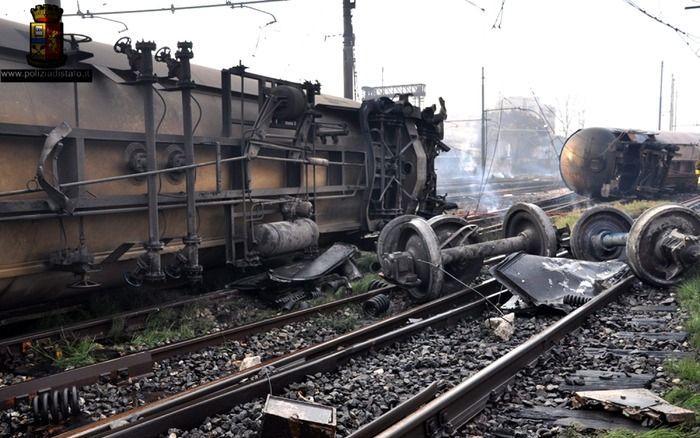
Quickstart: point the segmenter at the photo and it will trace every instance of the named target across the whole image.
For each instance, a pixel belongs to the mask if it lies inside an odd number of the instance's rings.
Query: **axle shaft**
[[[471,260],[484,258],[526,250],[528,247],[532,236],[530,232],[526,230],[516,236],[497,240],[484,242],[468,245],[464,245],[441,250],[442,261],[444,265],[448,265],[454,262]]]

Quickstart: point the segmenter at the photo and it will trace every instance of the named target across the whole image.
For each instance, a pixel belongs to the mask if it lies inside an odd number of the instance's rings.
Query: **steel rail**
[[[491,190],[487,193],[490,195],[500,195],[528,193],[532,193],[542,191],[566,188],[563,184],[552,182],[543,182],[541,183],[530,183],[515,187]],[[446,199],[451,201],[477,197],[479,196],[479,192],[473,192],[464,190],[448,195]]]
[[[365,293],[260,321],[255,322],[199,337],[177,342],[141,352],[131,354],[110,360],[65,371],[48,376],[33,379],[0,388],[0,407],[9,408],[33,395],[49,390],[57,390],[72,386],[85,386],[106,379],[120,379],[131,378],[152,374],[153,364],[167,358],[221,344],[228,341],[243,340],[252,334],[280,327],[290,323],[306,319],[313,314],[327,312],[346,305],[359,302],[395,288],[392,284]]]
[[[231,406],[265,396],[269,391],[269,384],[277,393],[289,384],[309,374],[332,371],[352,357],[364,354],[373,349],[381,348],[429,327],[441,328],[456,323],[469,314],[480,315],[490,302],[504,302],[511,294],[492,278],[473,288],[468,288],[416,307],[394,316],[325,342],[281,357],[164,399],[65,433],[60,437],[115,436],[129,436],[134,437],[155,436],[173,427],[186,428],[196,427],[205,417],[229,411]],[[267,379],[254,379],[264,367],[275,367]],[[485,297],[474,300],[478,293]],[[408,320],[419,321],[407,325]]]
[[[383,431],[390,426],[398,422],[403,418],[414,412],[423,405],[431,401],[438,393],[440,388],[441,382],[433,382],[433,383],[399,405],[352,433],[346,438],[352,438],[373,437],[377,434]]]
[[[381,433],[372,435],[377,438],[414,437],[432,437],[441,433],[452,434],[483,410],[492,395],[502,392],[520,370],[531,364],[548,351],[561,339],[583,324],[585,320],[596,312],[621,296],[631,285],[634,280],[633,275],[628,275],[617,283],[540,333],[501,357],[485,368],[404,418]]]

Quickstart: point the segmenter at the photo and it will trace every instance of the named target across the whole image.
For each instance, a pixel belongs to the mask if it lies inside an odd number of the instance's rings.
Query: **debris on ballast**
[[[261,362],[261,357],[259,356],[246,356],[241,362],[239,366],[239,371],[242,371],[260,364]]]
[[[526,303],[536,306],[545,306],[561,310],[568,313],[587,302],[618,279],[628,271],[628,266],[623,262],[613,260],[600,262],[594,262],[538,256],[519,252],[508,256],[500,263],[490,269],[491,274],[501,283]]]
[[[515,315],[514,313],[510,313],[502,316],[495,317],[487,319],[485,323],[486,327],[493,330],[494,335],[504,341],[508,341],[514,333],[515,325],[514,326]]]
[[[590,407],[602,407],[605,411],[620,412],[625,416],[638,421],[642,421],[649,425],[656,425],[664,423],[675,424],[694,421],[695,417],[694,411],[682,408],[671,404],[654,393],[647,389],[641,388],[604,390],[594,391],[577,391],[572,398],[572,404],[573,408]]]
[[[336,434],[336,411],[335,407],[329,407],[314,403],[288,399],[271,395],[268,395],[263,411],[262,429],[259,436],[265,438],[288,436],[316,438],[333,438]]]

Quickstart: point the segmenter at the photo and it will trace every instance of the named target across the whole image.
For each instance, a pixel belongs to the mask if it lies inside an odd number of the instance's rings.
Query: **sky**
[[[487,107],[496,108],[500,96],[531,96],[534,92],[542,102],[557,106],[562,120],[569,116],[570,131],[584,125],[657,130],[661,60],[665,64],[662,129],[668,129],[671,74],[676,78],[678,131],[700,131],[700,10],[684,10],[685,6],[700,4],[698,0],[633,0],[639,7],[691,35],[686,37],[641,13],[624,0],[359,0],[353,14],[356,45],[357,87],[409,83],[427,83],[427,104],[436,103],[439,96],[446,98],[449,119],[471,119],[479,117],[481,106],[481,67],[485,67]],[[178,40],[191,40],[194,45],[195,63],[218,69],[242,62],[253,72],[292,80],[319,80],[325,94],[342,95],[342,0],[290,0],[282,2],[254,5],[274,15],[275,24],[271,15],[253,10],[227,7],[197,10],[108,16],[126,23],[128,31],[120,24],[98,19],[64,18],[65,33],[89,34],[94,40],[111,44],[122,36],[156,41],[157,45],[175,47]],[[81,0],[79,9],[92,12],[219,3],[223,0]],[[1,1],[0,18],[27,23],[32,20],[29,11],[38,1]],[[77,0],[61,0],[66,14],[77,12]]]

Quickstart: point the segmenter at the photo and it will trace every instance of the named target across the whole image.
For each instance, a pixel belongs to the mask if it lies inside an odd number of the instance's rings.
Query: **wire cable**
[[[660,24],[671,29],[677,33],[685,44],[693,51],[696,56],[700,56],[700,49],[696,50],[693,46],[693,44],[700,44],[700,37],[689,33],[671,24],[652,14],[638,5],[632,0],[624,0],[627,4],[646,16]]]
[[[504,317],[506,316],[502,310],[496,305],[487,299],[488,297],[475,288],[465,283],[442,267],[436,264],[420,259],[416,259],[417,262],[421,262],[441,271],[460,284],[466,288],[476,293],[485,300],[487,304],[491,305],[498,313],[500,318],[507,322],[510,326],[513,323],[509,321]]]
[[[83,12],[79,10],[73,14],[64,14],[63,17],[79,16],[83,18],[97,18],[98,15],[109,15],[158,12],[170,12],[174,14],[176,11],[198,9],[221,7],[229,7],[232,9],[246,7],[246,5],[266,3],[288,1],[286,0],[250,0],[237,2],[227,1],[224,3],[184,6],[174,6],[174,4],[167,8],[157,8],[134,10],[121,10],[115,11],[93,12],[87,10]]]
[[[501,27],[503,19],[505,2],[507,0],[502,0],[500,8],[498,13],[492,26],[492,29],[501,29]]]
[[[486,11],[484,8],[476,4],[474,1],[470,0],[465,0],[466,2],[480,10],[480,11],[485,13]]]
[[[194,102],[198,108],[199,112],[198,118],[194,126],[192,132],[193,137],[202,119],[202,117],[203,113],[202,108],[199,102],[193,94],[190,94],[191,98]]]
[[[117,32],[122,33],[128,31],[129,29],[126,23],[115,19],[112,19],[99,16],[95,16],[89,13],[83,13],[80,8],[79,0],[77,2],[77,12],[73,15],[78,16],[84,19],[87,18],[95,18],[104,20],[120,24],[125,27]],[[68,16],[67,14],[63,16]]]
[[[167,104],[164,98],[160,92],[154,86],[153,89],[157,95],[158,95],[161,100],[163,104],[163,112],[161,117],[157,125],[155,133],[157,135],[167,113]]]
[[[501,109],[499,112],[498,128],[496,136],[496,140],[494,145],[494,149],[489,166],[488,172],[484,172],[484,175],[482,175],[482,186],[481,184],[479,195],[477,199],[477,204],[475,209],[475,213],[478,212],[478,207],[479,209],[481,199],[483,195],[492,171],[493,165],[499,144],[501,128],[502,124],[503,104],[503,98],[501,101]]]
[[[642,8],[633,1],[631,0],[624,0],[627,4],[631,6],[643,14],[655,21],[667,27],[684,36],[688,37],[693,38],[693,36],[687,32],[682,30],[679,28],[653,15],[646,10]]]

